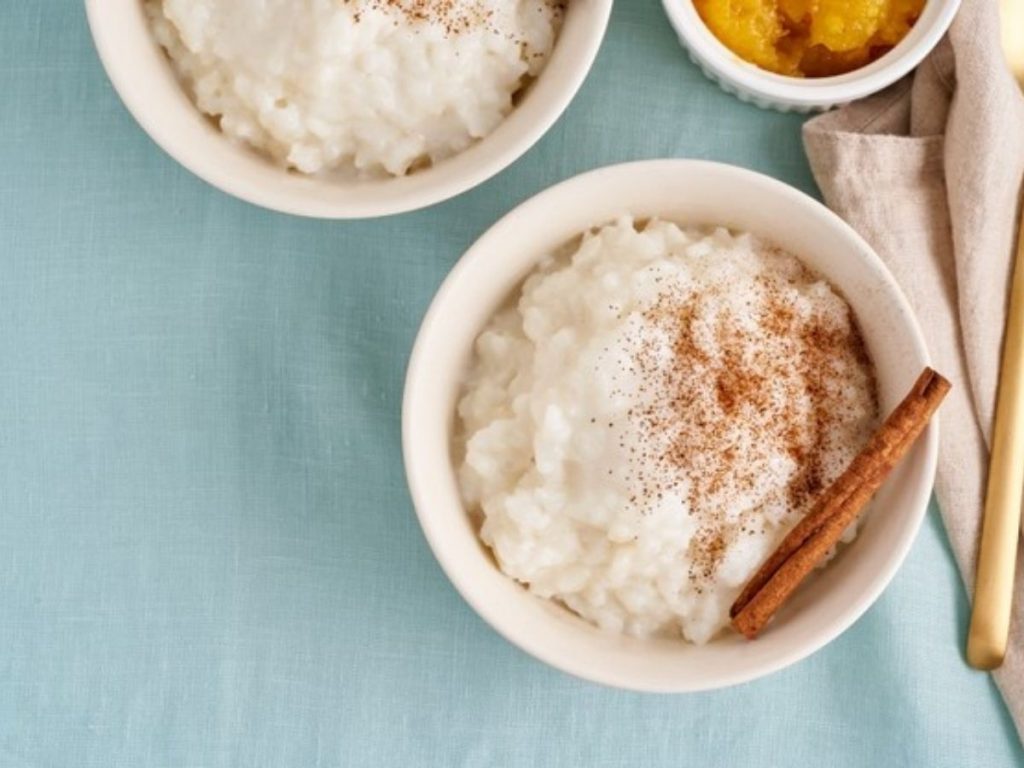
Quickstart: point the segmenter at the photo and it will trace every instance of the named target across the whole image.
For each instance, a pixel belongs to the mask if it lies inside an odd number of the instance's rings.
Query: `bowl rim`
[[[454,293],[462,289],[463,275],[478,261],[488,258],[488,243],[497,233],[512,230],[529,231],[529,220],[557,209],[555,201],[588,184],[616,190],[616,176],[638,174],[647,177],[656,169],[679,173],[706,172],[724,174],[738,183],[758,183],[798,205],[809,206],[849,237],[866,259],[868,267],[884,281],[888,292],[906,320],[916,354],[928,365],[931,360],[918,320],[900,286],[879,256],[853,228],[820,202],[783,182],[757,172],[724,163],[686,159],[657,159],[622,163],[593,169],[555,184],[520,203],[481,234],[450,271],[435,294],[419,328],[407,367],[403,396],[401,438],[406,479],[414,510],[429,546],[445,575],[461,596],[486,623],[511,644],[560,671],[591,682],[622,689],[650,693],[685,693],[724,688],[757,679],[786,668],[818,651],[848,629],[876,602],[904,562],[916,539],[929,506],[937,464],[939,433],[938,419],[929,424],[919,442],[922,478],[907,501],[908,523],[901,538],[892,547],[888,558],[860,593],[831,624],[820,626],[788,651],[747,671],[723,673],[714,679],[681,684],[666,677],[666,682],[639,681],[615,668],[598,669],[549,648],[529,635],[517,633],[483,595],[457,576],[444,542],[448,532],[437,525],[431,512],[433,502],[424,489],[425,458],[414,447],[413,433],[419,429],[420,415],[436,406],[420,400],[420,380],[430,376],[431,347],[443,339],[435,330]],[[524,590],[524,597],[538,599]]]
[[[910,72],[934,49],[951,24],[962,0],[926,0],[925,11],[911,30],[895,47],[877,60],[845,74],[819,78],[797,78],[767,71],[739,57],[714,36],[697,12],[692,0],[661,0],[664,11],[680,40],[698,64],[744,94],[770,103],[800,109],[825,108],[862,98],[882,90]]]
[[[207,132],[218,134],[222,143],[210,152],[205,139],[197,147],[196,135],[184,136],[169,126],[164,116],[169,108],[180,112],[180,98],[176,104],[162,91],[130,74],[140,58],[139,45],[149,45],[164,55],[145,22],[142,0],[119,0],[137,7],[140,19],[130,20],[107,0],[85,0],[87,22],[103,68],[126,109],[150,138],[174,160],[208,184],[236,198],[270,210],[306,217],[329,219],[358,219],[379,217],[422,209],[446,201],[487,181],[515,162],[545,135],[567,109],[592,68],[604,39],[614,0],[583,0],[580,11],[567,14],[547,67],[532,84],[530,94],[492,132],[463,151],[423,172],[399,177],[352,182],[293,173],[268,161],[254,149],[236,144],[218,130],[207,125]],[[148,42],[124,45],[124,25],[141,26]],[[573,26],[572,50],[558,49],[569,23]],[[200,121],[208,120],[186,95],[184,100]],[[234,172],[243,167],[261,180],[257,183]],[[544,79],[550,70],[558,79]]]

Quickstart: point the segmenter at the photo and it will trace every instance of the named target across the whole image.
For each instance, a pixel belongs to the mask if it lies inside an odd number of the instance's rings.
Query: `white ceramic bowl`
[[[662,0],[665,12],[690,56],[709,78],[717,82],[724,90],[761,107],[790,111],[806,112],[838,106],[882,90],[912,70],[934,47],[951,24],[961,0],[927,0],[921,16],[906,37],[892,50],[871,64],[843,75],[821,78],[794,78],[766,71],[740,58],[719,41],[707,27],[697,12],[692,0]]]
[[[493,133],[460,154],[429,169],[405,177],[361,182],[312,177],[284,170],[252,150],[232,143],[195,107],[178,82],[165,55],[150,33],[140,0],[86,0],[88,17],[95,43],[109,77],[130,112],[154,141],[185,167],[214,186],[237,197],[273,210],[321,218],[363,218],[414,210],[448,199],[487,180],[521,156],[545,133],[570,103],[590,68],[603,39],[613,0],[574,0],[569,6],[561,32],[546,68],[524,96],[520,104]]]
[[[763,235],[799,256],[844,292],[859,320],[869,352],[876,365],[881,406],[886,413],[903,397],[929,360],[923,339],[907,301],[876,254],[849,226],[815,200],[778,181],[737,167],[687,160],[658,160],[607,167],[577,177],[549,189],[519,206],[487,231],[461,259],[441,287],[422,324],[408,368],[403,407],[403,448],[408,481],[421,526],[444,571],[471,606],[505,638],[547,663],[585,679],[629,689],[675,693],[715,688],[760,677],[805,657],[843,632],[877,599],[907,554],[926,510],[934,478],[938,436],[934,423],[878,494],[875,507],[860,535],[788,602],[767,631],[752,643],[731,632],[702,647],[673,639],[640,640],[603,632],[556,604],[536,597],[501,572],[479,539],[460,498],[452,457],[454,410],[474,340],[490,318],[542,256],[581,232],[628,212],[641,217],[656,216],[687,224],[718,224]]]

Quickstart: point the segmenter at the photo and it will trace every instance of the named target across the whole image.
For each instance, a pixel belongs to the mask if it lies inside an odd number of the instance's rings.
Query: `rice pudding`
[[[466,503],[480,515],[480,534],[504,572],[544,598],[554,599],[604,629],[641,637],[664,632],[704,644],[729,624],[729,607],[753,572],[865,444],[879,420],[873,372],[848,303],[795,257],[751,235],[683,228],[659,219],[642,224],[625,218],[587,234],[566,250],[548,255],[526,280],[514,304],[501,310],[478,338],[458,410],[459,483]]]
[[[214,118],[226,136],[259,150],[285,166],[310,174],[329,172],[358,177],[399,176],[457,153],[492,132],[513,108],[514,98],[530,78],[538,76],[547,62],[561,24],[564,0],[143,0],[157,41],[165,48],[179,76],[200,110]]]

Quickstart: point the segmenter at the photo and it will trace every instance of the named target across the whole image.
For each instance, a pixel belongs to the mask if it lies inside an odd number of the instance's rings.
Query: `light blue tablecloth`
[[[444,274],[477,235],[517,201],[568,175],[610,162],[659,155],[708,157],[752,167],[813,190],[799,141],[800,118],[758,111],[717,91],[684,59],[655,0],[619,0],[608,39],[590,79],[564,119],[525,159],[480,189],[425,212],[366,223],[317,222],[276,215],[230,199],[189,175],[159,151],[123,110],[94,56],[82,9],[75,0],[6,1],[0,14],[0,766],[568,766],[1007,766],[1024,764],[1024,755],[993,684],[961,661],[966,600],[934,510],[902,571],[877,605],[847,634],[806,662],[754,684],[700,696],[647,696],[613,691],[571,679],[523,655],[486,627],[455,594],[428,551],[407,497],[399,452],[399,404],[405,362],[419,321]]]

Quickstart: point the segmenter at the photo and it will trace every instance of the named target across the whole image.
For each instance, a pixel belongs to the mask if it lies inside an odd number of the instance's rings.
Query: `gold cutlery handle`
[[[996,405],[994,427],[982,532],[977,569],[973,609],[967,645],[967,661],[975,668],[988,670],[1001,666],[1006,651],[1013,595],[1014,572],[1020,527],[1022,495],[1024,491],[1024,215],[1018,233]]]

